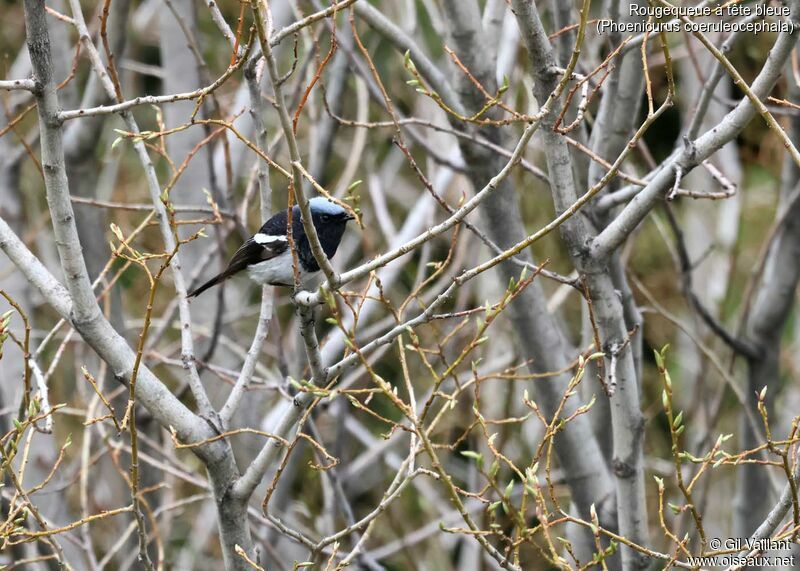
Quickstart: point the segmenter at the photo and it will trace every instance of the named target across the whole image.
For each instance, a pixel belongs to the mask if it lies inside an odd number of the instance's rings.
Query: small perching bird
[[[288,208],[272,217],[250,238],[236,251],[225,270],[187,295],[192,298],[246,269],[252,281],[259,284],[292,287],[294,283],[294,266],[288,238]],[[324,253],[328,259],[333,257],[339,245],[348,221],[354,218],[347,210],[327,198],[316,197],[309,200],[309,204],[312,220]],[[313,254],[303,224],[299,205],[294,205],[292,212],[292,234],[298,258],[298,265],[301,281],[321,270]]]

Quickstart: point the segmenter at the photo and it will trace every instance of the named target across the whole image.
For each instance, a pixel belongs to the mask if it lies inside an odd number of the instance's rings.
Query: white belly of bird
[[[259,263],[248,266],[247,271],[251,280],[259,284],[282,285],[291,287],[294,283],[293,264],[291,253],[288,250],[276,257]],[[301,282],[304,282],[310,274],[299,267]]]

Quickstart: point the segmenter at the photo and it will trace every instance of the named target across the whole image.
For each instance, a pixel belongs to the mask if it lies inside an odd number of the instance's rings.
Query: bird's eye
[[[321,215],[321,221],[325,222],[329,220],[330,218],[330,216],[328,215]]]

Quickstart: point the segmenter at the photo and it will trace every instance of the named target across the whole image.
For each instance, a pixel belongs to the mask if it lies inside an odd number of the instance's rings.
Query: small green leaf
[[[497,93],[501,95],[507,91],[509,87],[509,80],[508,76],[504,74],[503,78],[503,82],[501,86],[499,88]]]
[[[462,456],[476,460],[478,462],[482,461],[482,454],[470,450],[466,450],[464,451],[460,451]]]
[[[664,363],[663,358],[660,353],[656,350],[654,350],[654,355],[657,365],[660,370],[664,370]]]

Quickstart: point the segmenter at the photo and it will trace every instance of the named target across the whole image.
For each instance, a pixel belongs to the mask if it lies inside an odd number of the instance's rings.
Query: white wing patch
[[[253,240],[258,244],[262,245],[277,242],[287,242],[287,236],[273,236],[261,233],[258,233],[253,236]]]

